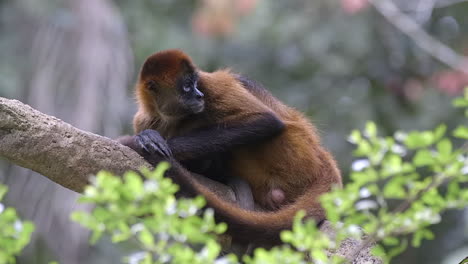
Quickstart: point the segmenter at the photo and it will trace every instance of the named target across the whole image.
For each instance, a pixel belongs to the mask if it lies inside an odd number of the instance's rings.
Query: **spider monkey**
[[[189,56],[179,50],[166,50],[154,54],[145,61],[140,72],[136,87],[136,91],[139,109],[134,118],[134,129],[137,134],[125,143],[139,153],[153,165],[165,159],[173,165],[165,174],[180,186],[180,192],[190,196],[203,195],[207,201],[207,206],[214,209],[217,219],[228,223],[228,231],[235,242],[246,243],[251,242],[272,245],[280,243],[279,233],[283,230],[291,227],[293,217],[298,210],[305,210],[308,216],[319,222],[325,219],[325,214],[317,199],[320,195],[331,190],[333,184],[341,188],[342,182],[340,173],[333,158],[321,145],[315,128],[301,113],[279,101],[260,85],[228,70],[221,70],[210,73],[202,71],[195,66]],[[194,179],[193,175],[182,164],[186,161],[202,160],[217,157],[221,160],[224,171],[214,170],[218,173],[238,176],[249,183],[256,202],[265,207],[277,206],[277,199],[282,206],[276,211],[261,212],[242,209],[231,203],[224,201]]]

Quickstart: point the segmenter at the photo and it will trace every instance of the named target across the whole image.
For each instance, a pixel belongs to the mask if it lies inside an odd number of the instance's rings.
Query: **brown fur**
[[[333,157],[322,147],[315,128],[301,113],[285,105],[268,93],[258,93],[246,90],[230,71],[223,70],[210,73],[197,70],[199,75],[199,88],[205,95],[205,109],[202,115],[187,120],[181,117],[159,112],[159,99],[147,90],[146,81],[151,80],[156,81],[163,90],[168,89],[167,93],[161,97],[173,95],[175,82],[185,70],[186,65],[192,65],[189,57],[180,51],[170,50],[152,55],[145,64],[151,64],[150,70],[145,65],[136,88],[139,109],[134,119],[135,133],[147,129],[158,130],[166,139],[183,135],[192,130],[211,124],[222,126],[226,124],[245,121],[265,112],[273,112],[285,125],[285,130],[278,136],[264,143],[237,147],[232,150],[232,158],[229,162],[229,170],[235,175],[245,179],[250,185],[255,199],[261,206],[269,202],[265,200],[271,194],[271,190],[278,189],[284,191],[286,202],[290,204],[274,212],[255,212],[242,209],[219,198],[188,175],[187,171],[181,172],[197,192],[206,197],[209,206],[216,210],[218,218],[228,223],[230,232],[237,241],[278,242],[278,235],[281,230],[290,228],[293,217],[298,210],[305,210],[309,216],[320,222],[326,217],[318,201],[320,195],[331,190],[333,185],[341,186],[341,176]]]

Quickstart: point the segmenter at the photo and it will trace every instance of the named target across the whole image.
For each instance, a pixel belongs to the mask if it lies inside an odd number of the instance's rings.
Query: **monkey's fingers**
[[[146,146],[144,138],[140,135],[136,135],[138,136],[135,136],[135,141],[139,146],[146,154],[150,154],[150,151]]]
[[[164,154],[162,153],[160,153],[159,148],[154,142],[149,139],[147,135],[143,135],[141,134],[136,136],[136,140],[141,147],[147,154],[154,155],[164,156]]]
[[[144,131],[143,131],[149,137],[151,141],[157,145],[158,147],[159,152],[168,158],[172,157],[172,153],[166,141],[160,134],[160,133],[155,130],[151,130],[149,129]]]
[[[156,142],[156,143],[158,146],[158,148],[166,158],[168,158],[172,157],[172,153],[166,142],[165,141],[163,142]]]
[[[138,143],[142,146],[142,148],[150,154],[153,155],[159,155],[168,158],[172,157],[172,155],[171,151],[164,138],[157,131],[148,129],[141,132],[141,133],[137,135],[137,139]]]

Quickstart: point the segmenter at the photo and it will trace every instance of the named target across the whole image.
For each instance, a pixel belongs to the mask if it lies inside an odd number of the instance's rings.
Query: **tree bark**
[[[111,139],[77,129],[57,118],[46,115],[16,100],[0,98],[0,155],[13,163],[40,173],[52,181],[76,192],[82,192],[89,181],[89,177],[104,169],[120,175],[129,170],[137,170],[143,167],[150,167],[152,166],[131,149]],[[210,189],[220,195],[220,197],[230,201],[236,202],[235,195],[231,188],[223,184],[199,176],[197,179]],[[336,253],[345,257],[360,246],[360,241],[353,239],[348,239]],[[382,263],[379,259],[371,256],[367,247],[353,263]],[[326,221],[321,227],[322,231],[331,236],[335,234]]]
[[[89,178],[101,170],[107,170],[121,176],[126,171],[140,169],[144,167],[152,167],[143,158],[131,149],[111,139],[78,129],[57,118],[46,115],[16,100],[12,100],[0,97],[0,156],[13,163],[37,172],[68,189],[81,193],[89,182]],[[229,187],[202,177],[196,177],[209,188],[214,190],[228,200],[235,200],[234,193]]]

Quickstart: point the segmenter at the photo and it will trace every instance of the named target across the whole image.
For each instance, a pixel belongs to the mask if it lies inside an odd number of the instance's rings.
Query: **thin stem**
[[[421,198],[422,195],[432,189],[438,187],[450,179],[452,177],[445,177],[441,173],[433,177],[433,181],[427,186],[419,191],[414,195],[410,198],[404,201],[395,209],[390,214],[395,214],[404,212],[410,208],[411,204]],[[359,255],[360,251],[368,247],[372,244],[377,242],[381,239],[377,237],[377,233],[379,229],[383,226],[382,222],[379,222],[375,232],[370,235],[367,239],[363,241],[359,247],[351,253],[348,259],[347,263],[352,263]]]
[[[405,14],[390,0],[368,0],[374,6],[376,10],[398,29],[409,37],[417,46],[439,61],[454,69],[462,72],[468,74],[468,58],[456,52],[448,46],[430,35],[423,29],[411,18]]]

